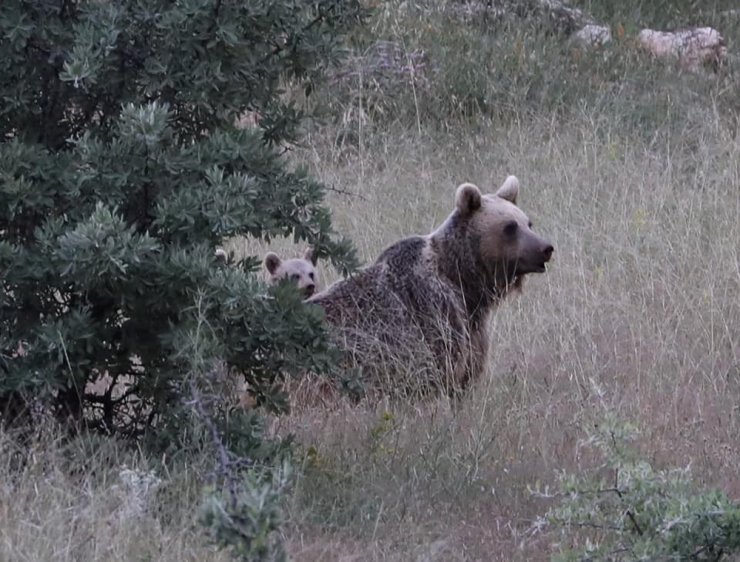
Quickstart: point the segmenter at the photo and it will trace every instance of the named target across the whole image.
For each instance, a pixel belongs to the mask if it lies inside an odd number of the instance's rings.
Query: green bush
[[[277,411],[285,405],[277,393],[281,375],[304,369],[326,369],[329,361],[321,315],[305,306],[288,286],[269,291],[251,275],[259,261],[251,257],[233,265],[219,262],[213,252],[226,237],[247,236],[264,240],[288,236],[307,241],[342,270],[355,267],[350,243],[337,239],[322,200],[325,189],[302,170],[289,170],[280,150],[296,138],[303,114],[282,94],[285,86],[309,94],[339,53],[344,34],[363,17],[359,2],[334,1],[148,0],[58,2],[8,0],[0,13],[0,411],[6,419],[22,420],[31,403],[63,420],[108,432],[137,437],[153,427],[177,427],[183,419],[183,401],[191,395],[183,373],[223,373],[243,376],[260,402]],[[254,128],[238,129],[234,122],[249,110],[259,123]]]
[[[740,551],[740,507],[719,490],[697,493],[689,468],[657,470],[637,455],[627,444],[636,436],[636,429],[609,417],[604,423],[597,425],[585,444],[584,452],[594,448],[603,458],[593,477],[561,473],[558,490],[554,493],[539,486],[534,495],[559,500],[559,504],[550,510],[540,524],[549,524],[562,530],[561,552],[555,560],[619,560],[628,561],[651,560],[705,560],[718,561]],[[564,548],[562,544],[570,544],[573,548]]]
[[[284,463],[280,469],[275,469],[268,473],[247,472],[243,479],[236,483],[232,492],[213,491],[204,504],[201,513],[201,519],[216,544],[229,548],[231,553],[241,559],[251,561],[283,561],[287,559],[278,531],[282,522],[281,498],[290,482],[291,468],[289,463]]]

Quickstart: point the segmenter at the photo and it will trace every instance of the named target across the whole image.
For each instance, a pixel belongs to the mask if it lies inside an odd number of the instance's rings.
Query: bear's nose
[[[550,244],[549,244],[543,249],[543,253],[545,260],[545,261],[549,261],[551,257],[554,250],[554,247]]]
[[[306,284],[305,291],[310,297],[314,292],[315,290],[315,284],[312,283],[307,285]]]

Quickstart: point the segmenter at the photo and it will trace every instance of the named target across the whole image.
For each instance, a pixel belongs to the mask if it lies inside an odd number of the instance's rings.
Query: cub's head
[[[302,292],[305,298],[312,296],[316,290],[316,269],[315,271],[316,260],[312,249],[308,248],[305,252],[302,258],[297,258],[281,260],[279,256],[272,252],[268,253],[263,261],[268,274],[268,282],[273,285],[283,279],[289,279],[296,284],[297,288]]]
[[[504,274],[507,280],[521,280],[522,276],[529,273],[544,272],[554,250],[551,243],[537,234],[532,229],[532,223],[516,204],[519,188],[519,180],[514,176],[509,176],[495,194],[482,195],[477,186],[467,183],[460,185],[456,193],[456,212],[459,219],[467,222],[468,237],[472,235],[471,246],[477,254],[476,260],[491,273],[497,276]]]

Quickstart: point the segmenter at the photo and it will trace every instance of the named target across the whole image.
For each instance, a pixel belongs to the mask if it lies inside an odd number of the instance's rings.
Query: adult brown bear
[[[510,175],[495,194],[483,195],[477,186],[466,182],[457,188],[454,209],[441,226],[427,236],[410,236],[388,247],[373,264],[351,277],[337,282],[306,301],[322,307],[331,326],[334,339],[352,365],[359,367],[362,382],[373,382],[385,389],[442,387],[448,394],[463,389],[483,373],[489,346],[488,326],[492,311],[501,300],[514,289],[520,289],[524,277],[531,273],[544,272],[553,252],[552,244],[532,231],[530,220],[516,205],[520,181]]]

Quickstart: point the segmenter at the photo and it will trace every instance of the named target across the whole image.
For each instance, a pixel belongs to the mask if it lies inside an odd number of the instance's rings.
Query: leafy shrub
[[[340,53],[344,36],[364,16],[359,1],[138,0],[61,2],[9,0],[0,15],[0,420],[23,423],[51,413],[70,427],[84,426],[108,434],[142,438],[147,447],[178,454],[186,441],[214,452],[213,488],[206,500],[204,520],[217,543],[246,559],[281,559],[283,550],[275,534],[287,473],[270,471],[270,464],[287,457],[286,444],[266,441],[263,422],[253,411],[231,410],[223,392],[240,377],[259,404],[276,413],[287,409],[281,378],[307,369],[323,371],[332,364],[320,312],[307,306],[289,283],[268,290],[253,274],[260,260],[250,257],[228,264],[214,254],[224,239],[243,236],[266,240],[288,236],[311,243],[318,254],[346,271],[357,263],[350,243],[337,237],[323,203],[324,187],[300,169],[290,170],[281,154],[298,136],[303,115],[283,89],[310,94]]]
[[[584,445],[600,453],[603,459],[593,478],[562,473],[557,494],[541,488],[534,491],[536,496],[560,499],[559,505],[551,509],[542,523],[562,528],[563,544],[573,544],[575,548],[564,549],[556,559],[563,560],[706,560],[717,561],[740,551],[740,507],[720,491],[696,492],[689,468],[657,470],[637,455],[627,444],[637,435],[634,427],[609,418],[597,427]]]
[[[257,560],[283,561],[287,559],[278,531],[282,520],[280,501],[290,481],[291,469],[290,464],[286,462],[279,468],[266,473],[253,471],[246,473],[244,479],[239,482],[234,482],[234,487],[229,491],[213,491],[206,501],[202,509],[201,518],[216,543],[229,548],[232,553],[240,559],[252,561]]]
[[[197,354],[201,374],[222,365],[224,373],[243,375],[259,402],[279,411],[284,405],[276,393],[281,374],[309,368],[325,369],[329,361],[320,314],[303,306],[295,292],[284,287],[268,292],[252,275],[258,261],[251,257],[230,265],[218,262],[213,251],[225,237],[248,236],[266,240],[283,235],[306,241],[344,270],[355,266],[350,243],[336,238],[322,200],[325,189],[302,170],[289,170],[277,147],[296,139],[302,113],[280,93],[285,85],[309,93],[338,54],[343,36],[363,15],[358,2],[330,1],[243,2],[239,0],[61,2],[9,0],[0,13],[0,323],[0,409],[7,419],[19,420],[31,402],[61,418],[106,432],[137,436],[154,427],[177,427],[183,415],[183,371],[193,372],[192,357]],[[256,116],[257,126],[240,130],[234,123],[247,111]]]

